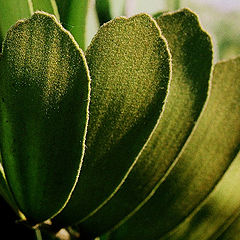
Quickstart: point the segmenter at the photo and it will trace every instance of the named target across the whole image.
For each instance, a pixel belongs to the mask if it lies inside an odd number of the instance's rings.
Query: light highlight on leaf
[[[217,64],[213,73],[212,88],[206,107],[201,116],[193,133],[178,158],[178,162],[164,182],[163,182],[149,201],[112,235],[112,239],[155,239],[160,237],[174,228],[196,208],[200,202],[204,200],[212,190],[224,173],[235,157],[239,149],[240,135],[240,108],[239,104],[240,100],[240,83],[239,78],[240,58]],[[139,226],[145,226],[143,229]]]
[[[10,29],[4,42],[3,53],[0,68],[1,80],[0,85],[1,137],[2,161],[8,184],[19,207],[29,221],[35,223],[43,221],[56,214],[64,205],[69,197],[78,177],[82,156],[84,152],[84,142],[86,133],[87,113],[89,98],[89,76],[84,55],[68,32],[64,30],[52,15],[39,12],[26,21],[20,21]],[[56,186],[61,186],[60,192]]]
[[[160,116],[158,125],[148,143],[139,156],[136,164],[122,186],[112,199],[101,209],[94,215],[80,223],[80,227],[90,232],[93,236],[97,236],[112,228],[123,219],[148,197],[155,185],[159,183],[174,160],[180,151],[191,131],[201,111],[207,96],[209,78],[211,69],[212,50],[209,36],[201,29],[196,15],[186,8],[180,11],[165,15],[157,20],[163,34],[168,41],[168,45],[172,55],[172,61],[173,67],[172,74],[172,78],[166,103],[164,107],[164,111]]]
[[[235,190],[238,189],[240,178],[240,153],[239,153],[221,180],[213,190],[209,196],[202,202],[188,218],[175,229],[160,240],[178,240],[182,239],[187,240],[192,240],[199,239],[203,240],[216,239],[218,234],[218,230],[221,230],[226,220],[227,220],[236,212],[240,209],[240,192]]]
[[[56,222],[67,223],[72,223],[80,220],[108,201],[123,182],[132,167],[139,152],[147,140],[159,118],[167,91],[168,84],[170,76],[170,59],[166,44],[162,38],[158,27],[155,21],[149,15],[141,14],[128,19],[124,18],[118,18],[102,26],[89,47],[86,54],[92,80],[92,88],[90,110],[90,116],[86,144],[87,147],[82,170],[78,184],[69,203],[60,215],[56,216]]]
[[[238,240],[240,233],[240,217],[238,212],[238,215],[234,220],[221,235],[221,236],[218,237],[217,240]]]

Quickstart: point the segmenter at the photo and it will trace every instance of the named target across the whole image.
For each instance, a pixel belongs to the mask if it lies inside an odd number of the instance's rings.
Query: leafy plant
[[[0,61],[0,143],[1,155],[0,194],[15,212],[22,223],[35,230],[37,239],[67,239],[84,239],[93,239],[100,236],[101,240],[202,239],[239,239],[240,194],[237,190],[240,174],[239,144],[240,140],[240,57],[212,65],[212,46],[210,36],[201,28],[197,15],[188,9],[162,13],[155,18],[143,13],[129,18],[119,17],[111,20],[110,1],[96,1],[96,7],[101,27],[84,53],[85,31],[88,1],[74,1],[34,0],[21,2],[0,0],[0,33],[4,39]],[[8,14],[15,6],[17,10],[12,14]],[[11,214],[9,209],[5,214]]]

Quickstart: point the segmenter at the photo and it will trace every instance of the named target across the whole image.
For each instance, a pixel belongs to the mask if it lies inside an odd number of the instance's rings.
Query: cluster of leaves
[[[239,153],[240,133],[240,57],[219,63],[212,67],[212,46],[210,37],[200,26],[197,16],[188,9],[162,14],[155,19],[147,14],[139,14],[130,18],[120,17],[103,24],[96,34],[87,50],[83,53],[85,19],[88,1],[58,1],[59,13],[54,0],[40,0],[24,1],[12,16],[6,14],[14,0],[1,1],[0,30],[4,39],[0,63],[0,146],[1,150],[0,193],[26,224],[36,228],[37,236],[41,239],[40,228],[45,236],[47,225],[53,232],[65,227],[74,238],[89,239],[99,236],[103,239],[115,240],[178,239],[237,239],[239,229],[240,193],[236,190],[240,176],[240,157]],[[104,11],[104,0],[98,9],[99,15],[103,22]],[[66,27],[75,26],[68,33],[57,19]],[[30,17],[19,21],[8,30],[15,20]]]

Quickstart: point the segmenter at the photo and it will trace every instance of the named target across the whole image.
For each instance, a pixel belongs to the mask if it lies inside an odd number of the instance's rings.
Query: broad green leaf
[[[0,0],[0,30],[2,38],[4,38],[8,30],[17,20],[29,17],[33,11],[31,6],[29,4],[30,1],[25,0],[21,0],[21,4],[20,1],[12,0],[7,0],[9,1],[4,0]]]
[[[89,0],[56,0],[59,9],[60,17],[61,22],[64,27],[71,32],[78,44],[79,44],[80,48],[85,49],[85,43],[86,23],[87,14],[88,10]]]
[[[1,35],[1,31],[0,34],[0,54],[2,51],[2,45],[3,39]]]
[[[238,214],[233,221],[228,227],[222,234],[222,235],[217,238],[217,240],[238,240],[240,235],[240,216],[238,211]]]
[[[77,179],[84,149],[84,142],[86,131],[87,113],[89,94],[89,82],[88,71],[84,55],[68,32],[64,30],[52,15],[39,12],[26,21],[19,21],[8,31],[3,47],[3,56],[0,63],[0,93],[1,99],[0,103],[1,123],[0,129],[1,135],[1,141],[2,161],[8,184],[19,207],[30,222],[40,222],[54,215],[61,209],[68,199]]]
[[[236,158],[227,170],[225,174],[217,185],[210,194],[191,214],[178,227],[161,239],[164,240],[189,240],[202,239],[200,240],[217,239],[215,233],[222,228],[226,220],[227,220],[235,213],[240,209],[240,191],[237,191],[239,185],[240,177],[240,152]]]
[[[112,235],[112,239],[157,239],[174,228],[196,208],[200,202],[204,200],[217,183],[233,160],[239,150],[240,136],[240,82],[239,78],[240,64],[240,58],[217,64],[213,73],[212,88],[207,104],[199,119],[195,129],[179,155],[177,163],[165,180],[159,187],[154,189],[151,198],[143,204],[133,216],[129,215],[129,219],[124,219],[125,223]]]
[[[111,20],[112,19],[112,15],[110,11],[111,10],[110,6],[111,2],[110,0],[96,0],[96,8],[99,21],[100,25],[101,25]]]
[[[186,9],[170,14],[166,14],[157,20],[163,34],[167,40],[170,51],[172,55],[172,62],[173,66],[172,73],[172,80],[170,86],[167,102],[164,107],[164,112],[160,117],[158,125],[145,148],[139,157],[136,164],[122,186],[110,201],[100,210],[95,214],[81,223],[80,226],[93,234],[98,235],[110,229],[119,222],[138,206],[151,192],[155,186],[164,176],[167,170],[174,161],[180,151],[191,131],[197,119],[206,100],[211,67],[212,52],[210,38],[200,27],[196,16],[192,12]]]
[[[17,212],[17,208],[16,204],[14,200],[7,184],[4,171],[1,162],[0,164],[0,194],[11,207]],[[1,157],[0,155],[0,159],[1,161]]]
[[[17,207],[12,195],[7,184],[7,183],[3,167],[2,166],[2,161],[1,152],[0,154],[0,194],[11,207],[17,212]],[[2,56],[1,52],[0,55],[0,61],[1,63]]]
[[[0,34],[3,39],[5,37],[8,30],[13,24],[20,19],[22,19],[30,17],[35,11],[39,10],[47,12],[53,14],[58,18],[59,18],[59,16],[55,1],[56,0],[0,0]]]
[[[69,224],[80,220],[105,203],[115,192],[121,185],[134,164],[137,156],[151,133],[158,120],[167,93],[167,89],[170,76],[170,58],[166,43],[161,36],[159,29],[155,21],[149,16],[145,14],[140,14],[128,19],[123,17],[115,19],[102,26],[92,42],[86,53],[87,60],[92,80],[91,93],[90,115],[86,144],[86,151],[84,159],[84,163],[78,183],[69,203],[60,215],[56,217],[56,223]]]

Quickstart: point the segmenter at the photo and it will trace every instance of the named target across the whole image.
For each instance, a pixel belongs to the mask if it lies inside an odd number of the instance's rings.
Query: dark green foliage
[[[240,219],[239,212],[236,213],[238,214],[234,214],[234,215],[230,220],[226,229],[224,229],[223,233],[216,239],[219,240],[238,240],[238,239],[240,235]]]
[[[79,50],[67,32],[62,29],[52,16],[41,13],[35,13],[31,19],[24,21],[19,21],[8,33],[4,42],[0,65],[1,75],[0,90],[1,100],[0,104],[1,118],[0,132],[1,136],[2,161],[7,180],[14,197],[20,209],[30,221],[37,223],[47,219],[57,213],[64,206],[77,179],[84,149],[84,144],[86,131],[87,113],[89,93],[89,86],[88,71],[83,53]],[[56,186],[61,185],[61,192]]]
[[[212,87],[209,98],[195,129],[187,143],[178,157],[177,163],[164,182],[161,184],[152,197],[140,210],[114,233],[112,239],[157,239],[175,227],[199,205],[209,194],[222,176],[227,170],[229,165],[234,159],[239,150],[240,132],[240,108],[239,104],[240,96],[239,76],[240,58],[217,64],[213,76],[212,83]],[[220,196],[216,199],[210,208],[214,210],[217,206],[217,202],[221,203]],[[179,234],[174,238],[170,234],[169,239],[181,239]],[[203,218],[204,223],[207,223],[208,215]],[[183,239],[188,239],[191,235],[189,232]],[[233,167],[233,172],[238,170],[238,167]],[[196,221],[196,225],[200,227],[200,221]],[[199,232],[205,234],[206,230]],[[237,205],[229,204],[229,207]],[[219,206],[217,213],[221,210]],[[236,196],[239,202],[239,195]],[[232,182],[238,182],[236,179]],[[229,197],[227,193],[225,197]]]
[[[167,97],[167,101],[164,107],[164,111],[159,117],[159,122],[147,144],[138,157],[137,161],[124,183],[112,199],[104,207],[91,217],[80,223],[79,225],[93,234],[98,235],[111,228],[117,224],[147,198],[155,186],[160,184],[165,177],[165,173],[174,161],[183,146],[195,123],[206,99],[207,95],[209,78],[211,67],[212,52],[210,39],[206,33],[202,31],[195,15],[185,8],[184,10],[171,14],[167,14],[157,20],[163,35],[167,40],[169,49],[172,54],[172,79],[169,88],[169,93]],[[97,223],[101,221],[101,226]],[[191,59],[189,62],[185,59]]]
[[[87,60],[91,75],[92,82],[91,87],[91,98],[90,115],[86,145],[87,146],[84,159],[84,163],[79,181],[69,203],[60,215],[57,216],[56,221],[64,223],[75,223],[88,215],[111,197],[112,192],[122,184],[124,179],[132,167],[139,152],[147,140],[155,125],[161,112],[164,101],[167,91],[168,82],[170,77],[170,58],[165,41],[161,37],[158,27],[150,16],[143,14],[128,19],[124,18],[118,18],[101,27],[91,44],[86,53]],[[92,199],[93,192],[95,193]]]
[[[171,12],[163,12],[154,18],[144,13],[129,18],[119,17],[112,20],[114,4],[122,5],[124,1],[97,0],[94,6],[90,0],[42,0],[6,1],[0,0],[0,35],[4,41],[0,57],[0,188],[0,206],[1,214],[0,231],[3,235],[6,227],[12,227],[6,239],[21,238],[43,240],[64,239],[63,234],[68,234],[67,239],[93,240],[97,235],[102,240],[220,240],[239,239],[240,194],[237,189],[240,178],[240,157],[239,153],[240,133],[240,57],[219,63],[212,67],[212,46],[210,37],[201,27],[197,16],[189,8]],[[101,26],[85,53],[79,48],[84,49],[88,7],[96,9]],[[179,7],[180,1],[167,1],[171,9]],[[20,220],[18,224],[14,224],[16,218]],[[42,9],[47,12],[35,12]]]
[[[111,20],[112,18],[110,10],[110,1],[108,0],[96,0],[96,8],[97,12],[100,25],[101,25]]]

